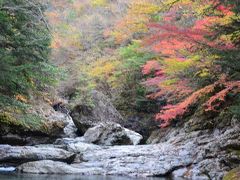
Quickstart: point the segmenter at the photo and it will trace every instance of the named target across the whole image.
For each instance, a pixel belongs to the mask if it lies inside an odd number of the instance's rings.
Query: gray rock
[[[71,152],[78,153],[82,153],[89,152],[95,150],[100,150],[101,148],[100,146],[92,144],[81,142],[77,142],[79,143],[71,143],[67,145],[67,150]]]
[[[85,142],[85,141],[84,137],[79,137],[75,138],[69,138],[57,139],[55,143],[54,142],[54,146],[60,146],[67,150],[68,151],[76,153],[83,153],[89,151],[100,149],[101,149],[101,147],[97,145],[92,144]]]
[[[177,148],[169,144],[165,143],[160,145],[152,145],[130,146],[115,146],[107,147],[99,149],[93,149],[90,151],[85,151],[82,156],[83,162],[69,165],[62,163],[46,164],[50,161],[38,161],[24,164],[18,167],[21,172],[34,173],[68,173],[78,173],[87,175],[92,174],[96,175],[100,174],[105,175],[147,176],[160,176],[166,174],[173,169],[179,166],[187,166],[192,162],[191,153],[186,154],[178,153],[182,151],[182,148]],[[188,149],[192,147],[189,143]],[[62,169],[61,171],[58,169]]]
[[[240,128],[236,126],[230,128],[227,130],[220,130],[216,132],[207,131],[207,130],[202,131],[186,132],[177,128],[174,136],[173,136],[164,142],[157,144],[143,145],[105,146],[87,145],[83,142],[68,139],[69,147],[74,152],[81,152],[80,161],[74,161],[74,163],[70,165],[62,164],[62,163],[46,167],[46,163],[32,162],[29,166],[29,163],[21,165],[19,169],[24,172],[33,173],[59,173],[58,167],[63,170],[60,172],[77,173],[87,175],[91,174],[94,175],[111,175],[134,176],[167,176],[171,175],[174,179],[190,179],[197,180],[206,179],[221,180],[225,172],[229,171],[230,169],[238,166],[240,161],[240,156],[234,155],[234,151],[229,154],[228,149],[224,150],[224,148],[232,147],[230,148],[238,147],[239,141]],[[233,139],[238,141],[229,141]],[[82,138],[78,140],[83,140]]]
[[[13,134],[9,133],[8,134],[0,136],[0,143],[3,144],[18,145],[24,145],[28,143],[29,143],[29,138],[23,137],[17,134]]]
[[[163,142],[165,142],[169,139],[171,138],[169,137],[175,136],[176,132],[177,132],[175,128],[170,128],[160,129],[159,127],[159,129],[152,131],[152,132],[146,142],[148,144],[155,144]]]
[[[106,96],[101,93],[97,91],[92,91],[92,95],[93,107],[92,106],[80,105],[75,106],[72,111],[71,114],[73,121],[76,126],[81,134],[84,134],[87,130],[87,129],[96,125],[100,123],[101,122],[113,122],[122,123],[123,119],[119,112],[116,109],[111,102]]]
[[[48,118],[52,120],[50,121],[57,122],[63,122],[64,126],[63,131],[61,136],[66,137],[74,138],[77,137],[77,133],[76,135],[77,129],[71,117],[71,116],[68,115],[60,112],[55,112],[51,114]]]
[[[20,172],[24,173],[41,174],[78,174],[82,172],[77,168],[75,168],[67,164],[66,163],[49,160],[40,160],[42,161],[29,162],[21,165],[16,169]]]
[[[138,145],[143,138],[144,137],[140,134],[134,131],[130,130],[126,128],[124,128],[124,130],[127,135],[131,141],[133,145]]]
[[[122,127],[122,126],[116,123],[102,123],[98,125],[87,130],[84,136],[85,141],[88,142],[100,145],[105,145],[109,146],[116,145],[137,145],[141,141],[142,137],[141,135],[135,132]]]
[[[62,149],[51,147],[43,147],[23,146],[24,147],[19,146],[1,145],[0,146],[0,163],[7,163],[20,164],[25,162],[41,160],[52,160],[68,162],[72,162],[75,158],[75,154],[69,152]]]
[[[73,122],[71,117],[69,115],[68,118],[69,119],[66,126],[65,125],[64,131],[65,137],[68,137],[73,138],[77,137],[77,133],[76,135],[77,129],[74,123]]]
[[[173,178],[178,178],[182,177],[183,178],[186,174],[188,171],[189,170],[185,167],[183,168],[181,168],[174,171],[172,173]]]
[[[84,137],[77,137],[75,138],[61,138],[57,139],[54,143],[54,145],[61,145],[65,146],[71,143],[85,142],[85,141]]]
[[[57,138],[65,137],[69,137],[73,138],[77,136],[76,131],[77,133],[77,128],[73,122],[71,117],[63,113],[54,111],[53,112],[51,111],[49,115],[50,116],[45,117],[45,123],[42,129],[36,130],[28,130],[28,128],[15,127],[14,125],[10,124],[7,125],[11,127],[9,127],[4,130],[7,130],[4,134],[0,133],[0,144],[7,144],[15,146],[15,145],[26,146],[30,146],[40,144],[48,144],[53,143],[56,139]],[[47,107],[50,108],[52,107]]]
[[[33,145],[41,143],[52,143],[57,137],[61,137],[63,133],[64,125],[65,124],[61,121],[55,121],[51,119],[47,119],[47,117],[42,117],[40,113],[38,122],[39,124],[40,125],[34,128],[30,125],[27,123],[22,123],[24,122],[20,120],[18,124],[18,118],[13,116],[17,116],[14,113],[10,115],[11,118],[1,122],[0,127],[0,144],[21,145],[19,146],[26,145]],[[4,116],[1,118],[6,118],[9,116],[5,116],[3,112],[0,116]]]

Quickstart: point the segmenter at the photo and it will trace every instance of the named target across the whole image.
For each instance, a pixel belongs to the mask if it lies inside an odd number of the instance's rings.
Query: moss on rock
[[[230,171],[224,176],[223,180],[239,180],[240,178],[240,167],[236,168]]]
[[[64,123],[63,122],[49,121],[46,120],[37,115],[31,114],[19,114],[7,112],[0,112],[0,134],[1,136],[10,133],[22,135],[37,135],[52,136],[56,136],[62,132],[64,127]]]

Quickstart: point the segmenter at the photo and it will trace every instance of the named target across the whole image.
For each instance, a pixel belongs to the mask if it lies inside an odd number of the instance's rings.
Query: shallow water
[[[4,173],[0,174],[0,180],[168,180],[165,178],[152,178],[154,177],[148,178],[142,178],[136,177],[138,178],[130,177],[112,176],[91,176],[73,175],[46,175],[26,174],[8,173]]]

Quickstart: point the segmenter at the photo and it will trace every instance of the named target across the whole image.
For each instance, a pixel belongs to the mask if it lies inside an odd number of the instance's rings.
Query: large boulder
[[[42,161],[28,162],[21,165],[17,168],[18,171],[24,173],[41,174],[76,174],[81,173],[81,170],[65,163],[64,162],[60,162],[49,160],[40,160]]]
[[[0,112],[0,144],[19,145],[25,145],[48,144],[53,143],[57,138],[66,137],[76,137],[77,129],[73,122],[71,117],[67,114],[60,112],[54,111],[50,105],[48,106],[45,105],[46,107],[38,114],[35,112],[27,114],[21,114],[6,112]],[[42,113],[43,110],[47,110],[46,114]]]
[[[142,142],[146,142],[149,137],[151,134],[155,129],[159,129],[158,124],[159,126],[159,122],[156,121],[153,113],[139,113],[135,114],[131,114],[126,116],[126,120],[125,120],[123,125],[124,127],[135,131],[139,133],[143,136],[143,138]]]
[[[105,145],[109,146],[116,145],[135,145],[139,144],[142,138],[143,137],[139,134],[135,132],[125,128],[120,125],[121,124],[114,123],[110,122],[112,123],[102,123],[94,127],[88,129],[84,135],[84,138],[86,142],[92,143],[100,145]]]
[[[4,145],[0,145],[0,163],[19,164],[26,162],[32,161],[43,160],[50,160],[61,161],[71,163],[74,159],[75,158],[75,154],[64,150],[62,149],[50,147],[44,147],[24,146],[16,146]]]
[[[85,142],[85,141],[84,137],[79,137],[75,138],[67,138],[57,139],[54,144],[54,146],[60,146],[70,152],[78,153],[82,153],[95,150],[101,149],[101,147],[97,145]]]
[[[56,137],[60,137],[63,133],[64,129],[64,122],[55,120],[48,119],[44,117],[32,114],[21,114],[5,112],[0,112],[0,144],[23,145],[31,145],[41,143],[45,143],[53,141]]]
[[[61,135],[62,137],[66,137],[73,138],[77,137],[77,129],[70,115],[62,113],[63,112],[57,112],[53,113],[51,116],[47,117],[52,120],[50,121],[57,122],[62,122],[64,125],[63,131]]]
[[[87,129],[96,125],[100,123],[101,122],[110,122],[123,123],[123,118],[113,105],[110,100],[110,99],[100,92],[94,90],[93,92],[92,90],[92,101],[93,105],[92,106],[84,105],[78,105],[74,107],[70,114],[73,120],[73,121],[78,129],[80,134],[84,134],[87,130]]]
[[[146,144],[155,144],[165,142],[171,138],[172,137],[177,135],[178,131],[177,132],[176,128],[169,127],[167,128],[159,128],[151,132],[151,133],[146,142]]]

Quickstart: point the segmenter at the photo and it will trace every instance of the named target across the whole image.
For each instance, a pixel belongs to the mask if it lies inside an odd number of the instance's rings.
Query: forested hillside
[[[239,62],[239,31],[238,26],[239,16],[238,1],[197,1],[183,0],[175,1],[167,0],[162,2],[148,0],[134,1],[129,2],[119,1],[88,1],[57,2],[51,1],[52,7],[47,14],[54,27],[54,39],[52,45],[54,49],[54,62],[71,70],[70,76],[74,76],[74,80],[67,80],[70,85],[63,85],[66,95],[74,96],[73,92],[66,92],[66,86],[72,87],[74,82],[77,90],[72,90],[75,94],[85,98],[89,89],[101,89],[108,95],[110,95],[119,109],[125,112],[129,109],[140,111],[155,112],[158,108],[161,112],[155,115],[161,127],[169,126],[172,121],[183,118],[187,115],[191,115],[197,109],[207,117],[227,114],[231,116],[239,116]]]
[[[239,156],[240,86],[240,0],[235,0],[0,0],[0,137],[0,144],[25,145],[52,144],[62,146],[72,153],[87,153],[70,148],[68,143],[86,142],[97,152],[98,148],[92,147],[91,143],[103,146],[149,144],[146,151],[151,152],[152,143],[162,145],[169,150],[169,154],[164,154],[164,161],[160,168],[142,169],[142,175],[163,176],[180,177],[178,169],[184,169],[181,177],[194,178],[222,179],[225,174],[232,169],[239,167],[240,160]],[[117,175],[135,174],[135,165],[130,165],[129,170],[116,172],[108,166],[99,173],[107,172]],[[71,164],[85,161],[78,157],[73,160],[62,160]],[[233,179],[239,178],[239,169],[234,169]],[[189,152],[189,163],[180,153]],[[127,156],[124,149],[116,147],[120,154]],[[85,168],[89,165],[82,163],[84,174],[91,170]],[[173,148],[176,144],[179,155],[174,154]],[[131,164],[129,159],[125,158],[122,163]],[[156,156],[162,156],[162,150],[157,151]],[[160,164],[150,155],[156,166]],[[190,154],[191,148],[199,154]],[[190,147],[191,140],[198,143]],[[211,149],[211,155],[207,154],[207,148]],[[109,149],[110,153],[114,152],[114,147]],[[92,159],[84,155],[88,162]],[[107,153],[99,147],[102,154]],[[212,173],[207,168],[215,169]],[[230,173],[226,178],[232,179]],[[167,168],[160,169],[168,164]],[[0,164],[5,161],[0,159]],[[97,162],[102,161],[92,158]],[[147,158],[143,164],[148,162]]]

